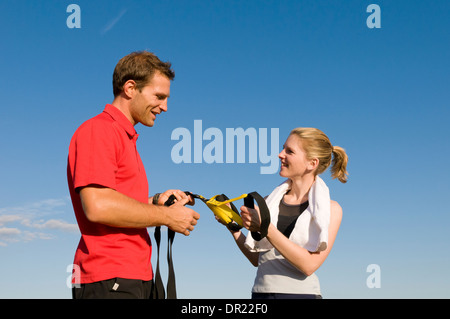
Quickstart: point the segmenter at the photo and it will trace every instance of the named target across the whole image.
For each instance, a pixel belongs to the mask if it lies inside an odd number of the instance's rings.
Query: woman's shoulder
[[[342,212],[343,214],[342,208],[337,201],[331,200],[330,199],[330,203],[331,213],[332,215],[338,218],[342,218]]]

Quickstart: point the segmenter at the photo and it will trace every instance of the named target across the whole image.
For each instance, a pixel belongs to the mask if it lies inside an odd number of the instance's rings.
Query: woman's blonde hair
[[[333,146],[328,138],[321,130],[314,128],[296,128],[291,131],[290,135],[294,135],[300,138],[302,142],[302,147],[305,152],[308,159],[318,158],[319,164],[315,173],[317,175],[322,173],[331,165],[331,175],[333,179],[337,178],[340,182],[345,183],[347,182],[347,177],[348,173],[346,168],[348,161],[348,157],[344,149],[338,146]]]

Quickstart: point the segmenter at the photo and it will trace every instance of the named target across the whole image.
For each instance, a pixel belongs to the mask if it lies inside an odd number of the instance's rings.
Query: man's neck
[[[120,94],[119,96],[115,97],[112,103],[111,104],[121,111],[133,125],[133,126],[137,124],[136,123],[133,119],[130,113],[130,100],[128,99],[123,98]]]

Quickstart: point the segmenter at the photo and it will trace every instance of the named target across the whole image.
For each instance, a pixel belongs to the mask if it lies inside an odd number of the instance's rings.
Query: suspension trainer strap
[[[175,274],[173,265],[172,254],[172,245],[174,240],[175,234],[175,232],[169,229],[168,230],[168,243],[167,258],[169,270],[168,276],[167,289],[167,299],[177,299],[176,288]]]
[[[169,270],[168,276],[167,289],[167,299],[177,299],[176,288],[175,275],[172,258],[172,246],[175,236],[175,232],[169,229],[168,230],[168,239],[167,258]],[[166,299],[164,285],[160,274],[159,261],[160,248],[161,234],[160,226],[155,227],[155,240],[157,244],[157,264],[152,294],[151,299]],[[171,195],[168,200],[163,204],[166,206],[170,206],[174,203],[175,197],[174,195]]]
[[[159,262],[160,243],[161,237],[161,233],[160,226],[159,226],[155,228],[155,230],[154,234],[157,247],[157,263],[156,270],[154,278],[154,282],[152,294],[152,299],[165,299],[165,292],[164,287],[160,273]]]
[[[254,208],[254,199],[257,203],[259,208],[261,219],[261,224],[259,232],[251,232],[252,236],[256,241],[260,241],[262,239],[267,236],[268,228],[270,224],[270,212],[265,201],[263,197],[256,192],[248,193],[248,196],[244,198],[244,205],[250,208]]]

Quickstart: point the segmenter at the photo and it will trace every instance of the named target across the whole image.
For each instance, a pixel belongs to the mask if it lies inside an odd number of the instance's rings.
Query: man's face
[[[146,126],[153,127],[156,117],[156,115],[167,111],[167,101],[170,94],[170,80],[164,75],[157,71],[148,84],[143,87],[140,92],[137,88],[135,94],[131,102],[130,113],[134,122],[133,124],[141,123]]]

